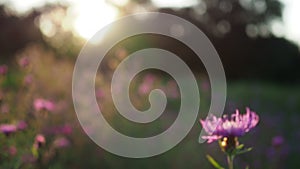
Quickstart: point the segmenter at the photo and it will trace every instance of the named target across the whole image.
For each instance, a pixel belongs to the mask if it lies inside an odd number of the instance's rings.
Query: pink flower
[[[34,107],[36,111],[45,110],[49,111],[53,111],[55,108],[55,106],[53,102],[43,99],[39,98],[38,100],[37,98],[34,102]]]
[[[25,76],[23,82],[23,83],[27,85],[31,84],[33,80],[33,76],[29,74]]]
[[[46,142],[46,140],[44,136],[45,135],[39,134],[37,135],[36,135],[34,143],[34,147],[37,148],[38,148],[45,144]]]
[[[139,93],[143,95],[149,93],[150,92],[152,87],[151,84],[149,84],[143,83],[143,84],[139,86]]]
[[[72,134],[72,132],[73,130],[71,125],[67,124],[66,124],[62,126],[49,127],[44,129],[44,132],[47,134],[57,135],[58,134],[68,135]]]
[[[67,125],[64,125],[61,129],[61,133],[68,135],[71,134],[73,130],[71,125],[65,124]]]
[[[0,65],[0,75],[5,75],[6,74],[8,70],[8,66],[6,65]]]
[[[17,153],[17,148],[15,146],[11,146],[8,148],[8,152],[11,156],[15,156]]]
[[[214,116],[210,117],[209,117],[205,120],[200,120],[201,125],[202,123],[203,128],[207,133],[209,135],[201,137],[204,139],[207,139],[209,143],[225,137],[239,137],[243,135],[247,132],[248,132],[257,125],[259,121],[259,117],[256,113],[251,111],[248,107],[246,110],[246,114],[241,115],[237,109],[236,113],[231,115],[231,119],[226,116],[222,118],[218,118]]]
[[[12,124],[1,124],[0,127],[0,131],[6,135],[7,136],[11,134],[12,133],[16,132],[17,130],[17,129],[16,125]]]
[[[27,127],[27,123],[26,122],[22,120],[23,121],[19,121],[17,124],[17,129],[20,130],[25,130]]]
[[[96,97],[99,99],[104,98],[105,94],[103,90],[99,88],[96,92]]]
[[[28,66],[30,62],[28,57],[22,57],[19,61],[19,65],[24,68]]]
[[[153,85],[155,80],[155,76],[151,74],[149,74],[145,76],[142,83],[139,87],[139,89],[138,89],[140,94],[146,94],[150,92],[153,87]]]
[[[64,148],[70,146],[70,142],[67,138],[63,137],[58,137],[60,138],[56,138],[53,143],[54,147],[59,148]]]

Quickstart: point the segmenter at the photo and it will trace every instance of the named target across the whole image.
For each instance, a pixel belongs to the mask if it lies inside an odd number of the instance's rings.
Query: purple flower
[[[153,87],[154,83],[156,79],[154,75],[150,74],[147,74],[144,78],[142,83],[139,87],[138,89],[139,93],[143,95],[149,93]]]
[[[44,129],[44,133],[55,135],[58,134],[68,135],[72,134],[73,130],[72,126],[68,124],[66,124],[62,126],[49,127]]]
[[[99,99],[104,98],[105,94],[103,90],[99,88],[96,92],[96,97],[99,98]]]
[[[59,148],[64,148],[70,146],[70,142],[67,138],[63,137],[58,137],[60,138],[56,138],[53,143],[54,147]]]
[[[23,82],[25,85],[30,85],[33,81],[33,76],[30,74],[29,74],[25,76]]]
[[[0,75],[5,75],[6,74],[8,70],[8,66],[6,65],[0,65]]]
[[[19,61],[19,65],[24,68],[28,66],[30,63],[29,58],[27,57],[22,57]]]
[[[17,130],[17,126],[12,124],[1,124],[0,127],[0,131],[6,135],[7,136],[11,134],[12,133],[16,132]]]
[[[26,122],[22,120],[23,121],[19,121],[17,124],[17,129],[20,130],[25,130],[27,127],[27,123]]]
[[[209,144],[210,143],[220,139],[225,137],[225,138],[229,137],[233,138],[234,137],[239,137],[243,135],[251,129],[255,127],[259,121],[259,116],[248,108],[246,108],[246,114],[240,114],[238,109],[237,111],[236,109],[236,113],[231,115],[231,119],[227,116],[223,116],[223,118],[218,118],[214,116],[210,117],[209,117],[205,120],[200,120],[200,122],[207,133],[209,135],[205,136],[202,136],[203,139],[207,139]]]
[[[283,145],[284,141],[285,141],[283,137],[281,136],[276,136],[272,138],[272,144],[274,147],[278,147],[282,145]]]
[[[33,145],[37,150],[39,148],[46,143],[46,140],[44,136],[45,135],[39,134],[37,136],[36,134],[35,140]]]
[[[40,99],[36,99],[34,102],[34,107],[36,111],[45,110],[49,111],[53,111],[55,107],[54,103],[50,101],[43,99],[39,98]]]

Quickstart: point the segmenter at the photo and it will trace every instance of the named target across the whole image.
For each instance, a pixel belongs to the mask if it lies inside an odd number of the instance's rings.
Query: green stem
[[[230,169],[234,169],[233,163],[234,157],[233,155],[229,155],[227,156],[228,168]]]

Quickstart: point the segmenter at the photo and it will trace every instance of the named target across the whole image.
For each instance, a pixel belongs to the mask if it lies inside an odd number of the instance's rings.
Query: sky
[[[64,0],[74,5],[73,12],[77,14],[74,17],[74,27],[76,32],[82,37],[87,39],[91,37],[98,30],[102,27],[109,23],[114,21],[117,17],[117,10],[113,7],[107,4],[105,0]],[[273,22],[272,29],[275,34],[281,37],[285,37],[290,40],[296,42],[300,47],[300,23],[299,19],[300,15],[300,0],[281,0],[285,6],[283,13],[283,24],[279,22]],[[33,7],[37,7],[42,6],[46,2],[57,2],[60,0],[26,0],[26,4],[23,0],[9,0],[11,7],[20,12],[28,11]],[[198,0],[152,0],[155,5],[163,7],[182,7],[191,5],[196,4]],[[98,24],[93,21],[90,16],[94,17],[99,15],[102,19]],[[125,4],[129,1],[127,0],[112,0],[118,3]],[[8,2],[4,0],[0,0],[0,3]]]
[[[283,0],[281,1],[285,4],[285,8],[283,12],[284,30],[285,37],[289,39],[294,41],[300,45],[300,5],[300,0]]]

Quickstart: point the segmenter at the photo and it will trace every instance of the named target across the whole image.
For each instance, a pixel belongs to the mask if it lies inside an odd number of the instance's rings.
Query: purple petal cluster
[[[34,102],[34,107],[36,111],[45,110],[49,111],[53,111],[55,108],[55,107],[54,103],[48,100],[43,99],[39,98],[40,99],[36,99]]]
[[[0,75],[5,75],[6,74],[8,70],[8,66],[6,65],[0,65]]]
[[[259,121],[259,116],[248,108],[246,108],[246,113],[244,114],[240,114],[238,109],[235,114],[232,114],[230,118],[227,116],[223,116],[222,118],[218,118],[214,116],[209,117],[205,120],[200,120],[200,122],[208,135],[204,136],[202,136],[202,138],[208,140],[208,143],[215,141],[224,137],[239,137],[243,135],[247,132],[249,131],[256,126]]]
[[[56,138],[53,143],[54,147],[59,148],[64,148],[70,146],[70,142],[67,138],[63,137],[58,137],[60,138]]]
[[[8,135],[17,131],[17,126],[13,124],[1,124],[0,127],[0,131],[6,135]]]

